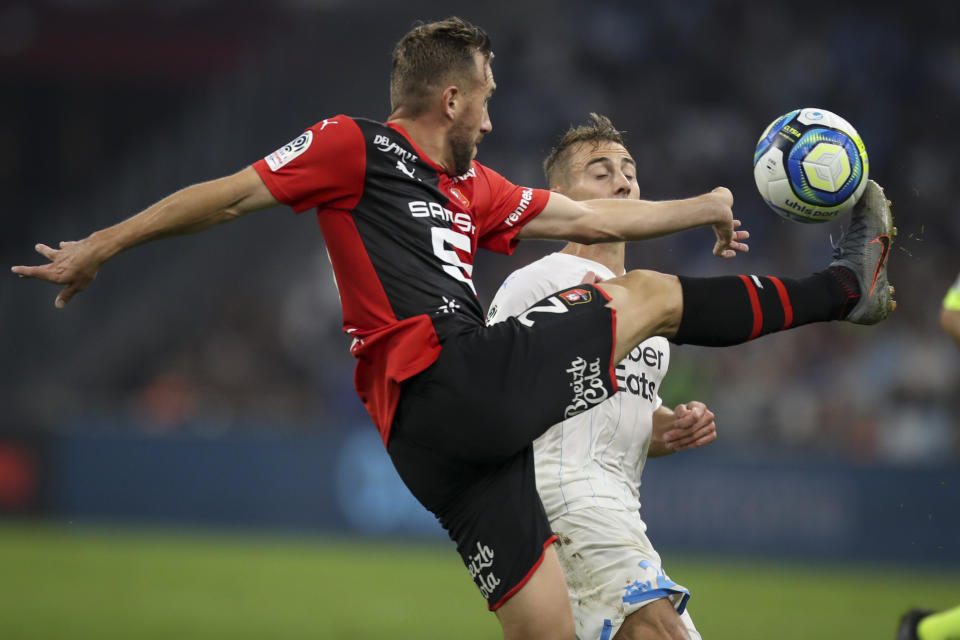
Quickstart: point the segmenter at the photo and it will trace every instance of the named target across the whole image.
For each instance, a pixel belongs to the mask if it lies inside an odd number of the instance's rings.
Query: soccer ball
[[[819,223],[831,220],[851,210],[866,187],[869,167],[866,149],[857,131],[843,118],[827,110],[814,108],[805,108],[792,111],[774,120],[761,135],[754,154],[754,175],[756,184],[763,199],[776,213],[789,220],[805,223]]]

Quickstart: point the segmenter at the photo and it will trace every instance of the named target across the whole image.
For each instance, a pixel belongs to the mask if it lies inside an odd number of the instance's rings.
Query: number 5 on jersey
[[[471,239],[467,236],[449,228],[439,227],[431,227],[433,252],[444,263],[443,270],[455,279],[467,284],[476,296],[476,291],[472,279],[472,273],[473,265],[462,262],[454,249],[459,249],[469,255],[471,248]]]

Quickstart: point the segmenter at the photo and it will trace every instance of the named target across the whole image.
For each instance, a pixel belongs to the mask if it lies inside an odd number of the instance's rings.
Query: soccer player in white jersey
[[[568,585],[578,638],[594,640],[641,638],[701,638],[685,608],[690,592],[664,574],[660,559],[646,535],[640,513],[639,488],[646,459],[713,442],[717,433],[713,415],[701,402],[688,402],[672,410],[662,405],[659,389],[669,364],[669,344],[663,337],[653,337],[638,345],[614,371],[622,392],[556,425],[535,441],[536,484],[552,527],[558,538],[557,549]],[[620,135],[607,117],[591,114],[591,123],[569,130],[544,163],[550,188],[576,200],[599,198],[639,198],[635,164]],[[500,288],[489,310],[488,323],[495,323],[513,315],[523,319],[526,310],[553,292],[585,282],[610,279],[625,273],[623,242],[588,245],[573,243],[511,274]]]

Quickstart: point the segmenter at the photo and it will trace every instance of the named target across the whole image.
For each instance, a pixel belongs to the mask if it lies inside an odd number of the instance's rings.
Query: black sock
[[[672,341],[678,344],[693,344],[709,346],[725,346],[737,344],[771,333],[815,322],[844,319],[860,298],[859,286],[853,273],[843,267],[831,267],[802,279],[749,276],[728,276],[708,278],[679,277],[683,294],[683,312],[679,328]]]

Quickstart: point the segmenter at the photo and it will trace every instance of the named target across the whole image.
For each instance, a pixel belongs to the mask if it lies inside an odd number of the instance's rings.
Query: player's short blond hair
[[[391,111],[403,107],[412,118],[421,115],[428,109],[431,99],[437,90],[450,83],[467,88],[472,81],[475,68],[474,54],[479,52],[488,62],[493,57],[490,38],[483,29],[456,16],[444,20],[416,26],[403,37],[394,48],[390,85]]]
[[[591,112],[589,123],[570,128],[563,136],[544,161],[544,172],[548,185],[552,188],[565,185],[569,178],[569,162],[571,158],[574,146],[583,143],[598,145],[604,142],[610,142],[626,146],[623,139],[623,132],[616,129],[608,117]]]

